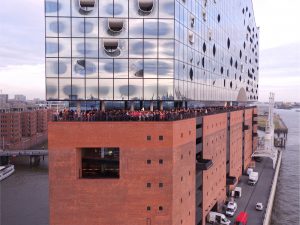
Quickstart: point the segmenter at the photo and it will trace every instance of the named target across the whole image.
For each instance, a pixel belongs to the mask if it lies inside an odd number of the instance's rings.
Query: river
[[[0,225],[49,225],[48,187],[48,164],[47,159],[41,163],[39,167],[31,167],[25,158],[16,163],[16,172],[11,176],[0,183]],[[283,153],[282,164],[279,177],[272,217],[272,225],[282,225],[299,224],[300,219],[299,212],[300,211],[299,202],[300,195],[299,188],[300,182],[299,178],[300,174],[300,133],[299,129],[300,123],[300,113],[293,110],[276,110],[285,122],[289,129],[287,146]]]

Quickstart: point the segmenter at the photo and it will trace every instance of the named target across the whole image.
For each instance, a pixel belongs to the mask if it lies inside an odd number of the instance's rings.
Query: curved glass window
[[[82,15],[86,15],[88,14],[94,9],[95,5],[95,0],[79,0],[79,13],[84,14]]]
[[[118,35],[124,28],[124,21],[121,19],[110,18],[109,20],[108,18],[108,31],[110,35]]]
[[[138,0],[139,14],[143,16],[145,16],[151,14],[154,8],[154,0]]]
[[[103,46],[106,53],[108,55],[112,57],[115,57],[120,55],[119,41],[115,39],[107,39],[103,41]]]
[[[194,44],[194,36],[193,32],[189,32],[189,40],[190,44]]]

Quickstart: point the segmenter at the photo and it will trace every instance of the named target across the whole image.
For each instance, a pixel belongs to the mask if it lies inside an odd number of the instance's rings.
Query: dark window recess
[[[213,56],[217,55],[216,54],[216,47],[214,43],[213,48]]]
[[[148,159],[147,162],[147,164],[151,164],[151,160]]]
[[[151,140],[151,136],[147,136],[147,140]]]
[[[151,207],[149,206],[147,206],[147,211],[150,211],[151,209]]]
[[[196,144],[201,144],[202,142],[202,137],[200,137],[196,139]]]
[[[224,78],[224,87],[226,87],[226,80]]]
[[[159,187],[162,188],[163,187],[163,183],[159,183]]]
[[[240,58],[242,58],[242,51],[240,49],[240,53],[238,54],[240,54]]]
[[[161,134],[159,137],[160,142],[161,141],[163,140],[163,136]]]
[[[221,17],[219,13],[217,17],[218,22],[220,22]]]
[[[229,50],[230,47],[230,39],[228,37],[227,42],[227,46]]]
[[[191,67],[189,72],[190,80],[193,81],[193,69]]]
[[[202,128],[202,124],[197,124],[196,127],[196,129],[198,129]]]
[[[206,58],[202,57],[202,66],[204,69],[205,65],[205,59]]]
[[[147,188],[151,188],[151,183],[147,183]]]
[[[231,56],[230,60],[230,64],[232,67],[233,63],[233,58]]]
[[[159,164],[163,164],[163,159],[159,159]]]
[[[93,179],[102,178],[118,178],[120,177],[119,170],[119,159],[120,155],[119,152],[119,148],[83,148],[85,149],[81,149],[81,178]]]
[[[203,51],[205,54],[206,50],[206,45],[207,44],[203,43]]]
[[[163,207],[161,206],[159,206],[159,211],[162,211],[163,209]]]
[[[221,74],[225,73],[224,72],[224,68],[222,66],[220,70]]]

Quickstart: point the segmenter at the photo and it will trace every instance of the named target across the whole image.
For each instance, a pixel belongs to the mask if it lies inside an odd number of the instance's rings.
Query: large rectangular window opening
[[[106,179],[104,178],[112,179],[116,179],[120,177],[119,170],[119,160],[120,156],[119,152],[119,148],[85,148],[81,150],[81,178],[88,179]]]

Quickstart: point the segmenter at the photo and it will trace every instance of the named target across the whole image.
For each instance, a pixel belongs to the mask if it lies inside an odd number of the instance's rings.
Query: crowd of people
[[[193,118],[201,116],[206,115],[243,109],[245,107],[237,106],[229,106],[223,107],[217,106],[219,107],[208,107],[188,109],[184,109],[160,110],[155,110],[153,111],[141,109],[142,110],[111,110],[103,111],[99,109],[87,110],[75,110],[65,109],[54,114],[54,121],[172,121]]]

